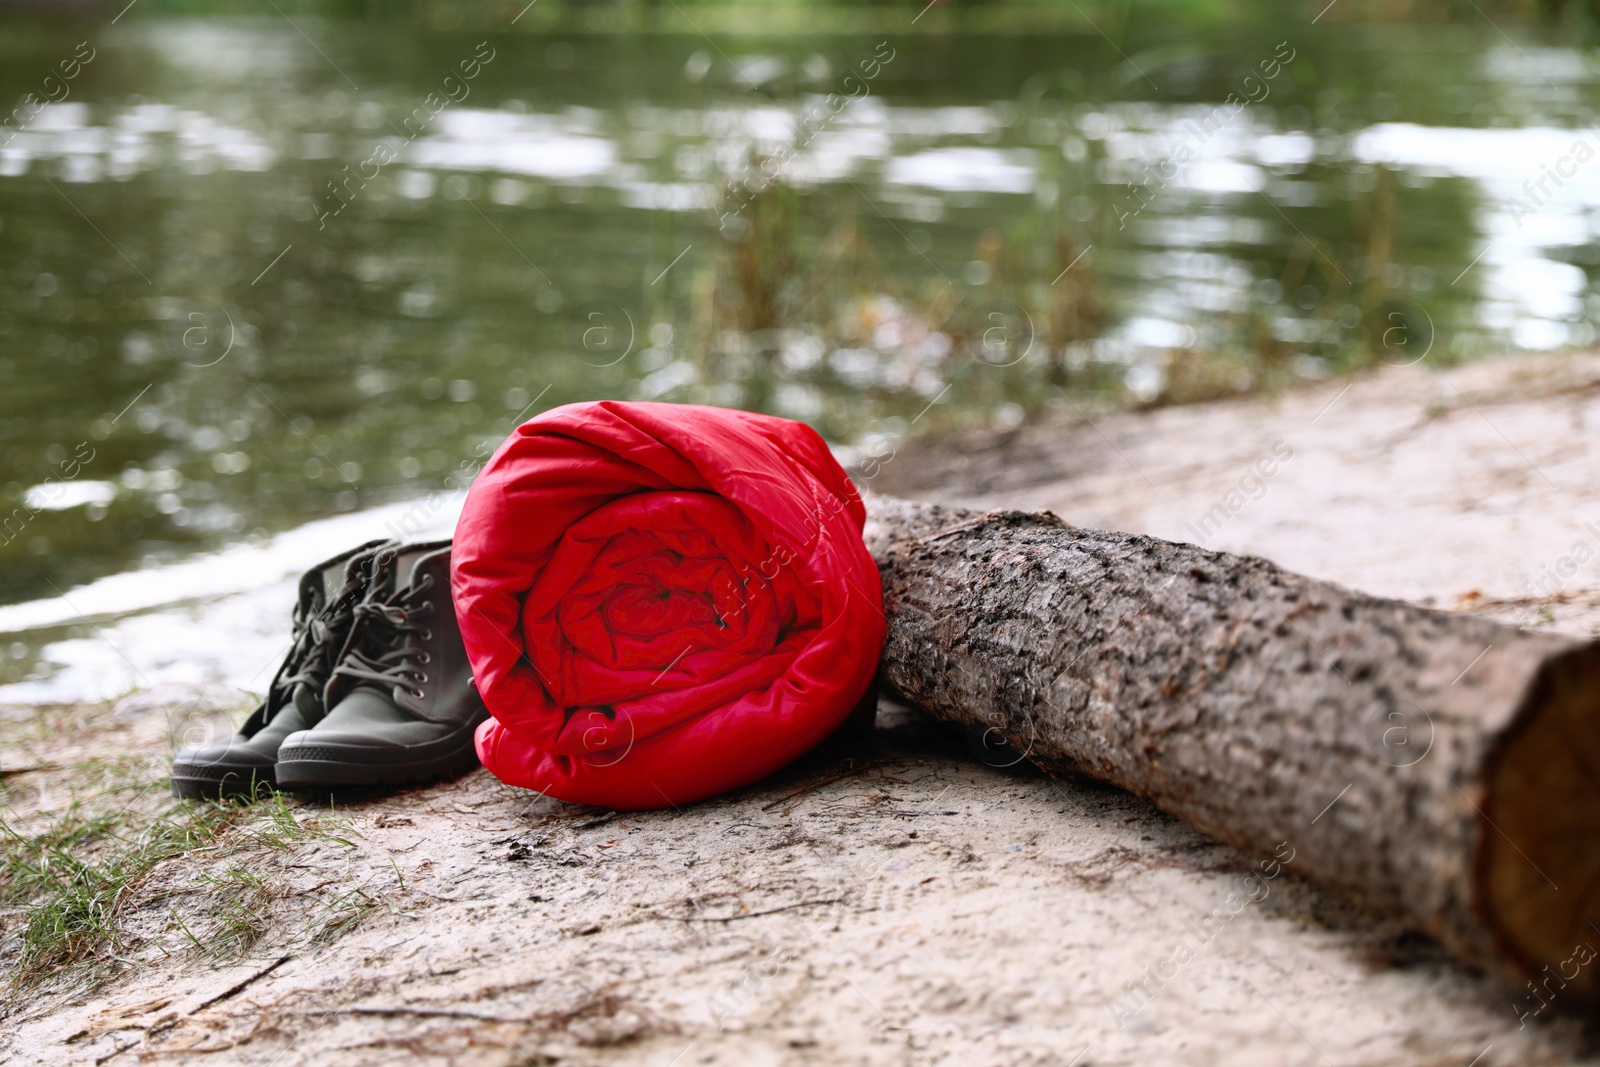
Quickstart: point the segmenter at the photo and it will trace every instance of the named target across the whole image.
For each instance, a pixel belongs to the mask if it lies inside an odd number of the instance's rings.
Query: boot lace
[[[293,641],[288,661],[300,665],[295,672],[279,680],[277,688],[291,695],[295,686],[302,683],[320,691],[330,676],[345,633],[349,630],[367,583],[358,561],[352,561],[346,572],[346,581],[341,594],[314,613],[308,613],[297,603],[292,616]]]
[[[433,602],[422,595],[433,586],[433,576],[425,573],[420,581],[382,600],[370,599],[354,607],[355,624],[360,630],[360,640],[353,642],[351,650],[333,670],[333,675],[398,687],[419,699],[425,696],[422,688],[430,678],[422,668],[430,662],[430,654],[415,643],[432,639],[432,631],[417,620],[433,612]]]

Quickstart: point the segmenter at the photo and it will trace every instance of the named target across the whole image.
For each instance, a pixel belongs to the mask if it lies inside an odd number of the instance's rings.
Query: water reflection
[[[1457,358],[1506,344],[1545,348],[1593,341],[1597,133],[1589,128],[1593,59],[1560,47],[1511,49],[1469,33],[1338,30],[1287,42],[1284,32],[1136,51],[1137,74],[1092,38],[725,41],[714,55],[698,37],[470,38],[367,26],[318,29],[319,54],[280,24],[195,20],[105,34],[61,101],[40,109],[0,149],[0,434],[5,460],[0,602],[47,596],[103,574],[284,529],[307,519],[427,493],[532,408],[601,395],[754,406],[810,421],[841,446],[890,441],[925,411],[927,423],[1018,422],[1061,387],[1137,403],[1189,400],[1325,376],[1361,362]],[[70,33],[36,28],[0,39],[0,90],[20,95],[79,44]],[[748,180],[765,163],[777,181]]]

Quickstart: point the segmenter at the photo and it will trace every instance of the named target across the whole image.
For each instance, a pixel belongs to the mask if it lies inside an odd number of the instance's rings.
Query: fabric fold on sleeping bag
[[[726,791],[770,773],[809,749],[834,729],[869,692],[886,632],[878,571],[861,538],[866,509],[818,433],[802,424],[769,416],[704,406],[603,401],[557,407],[521,425],[493,455],[470,488],[455,534],[452,556],[453,599],[476,683],[492,715],[475,735],[480,759],[500,780],[569,801],[629,810],[676,805]]]

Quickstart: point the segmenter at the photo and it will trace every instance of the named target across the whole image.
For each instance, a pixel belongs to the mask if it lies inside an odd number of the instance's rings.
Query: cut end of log
[[[1531,996],[1572,1006],[1600,1004],[1600,645],[1598,641],[1548,659],[1530,688],[1516,727],[1507,736],[1485,777],[1484,818],[1477,876],[1480,909],[1529,982]]]

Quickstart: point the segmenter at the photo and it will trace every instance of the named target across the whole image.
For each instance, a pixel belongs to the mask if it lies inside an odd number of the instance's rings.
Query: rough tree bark
[[[1050,774],[1092,776],[1146,796],[1169,812],[1254,857],[1271,857],[1281,841],[1295,849],[1289,870],[1348,893],[1435,936],[1470,963],[1537,986],[1542,996],[1576,1006],[1600,1001],[1600,806],[1600,646],[1374,597],[1286,572],[1271,563],[1138,535],[1077,529],[1048,513],[973,512],[871,496],[867,540],[883,573],[889,632],[883,662],[885,682],[909,703],[948,721],[991,729]]]

